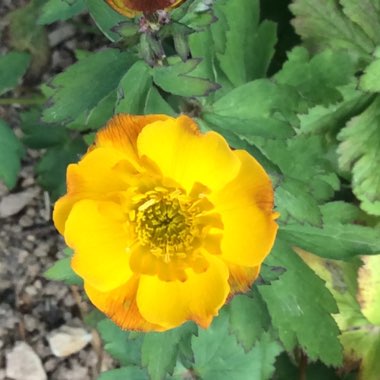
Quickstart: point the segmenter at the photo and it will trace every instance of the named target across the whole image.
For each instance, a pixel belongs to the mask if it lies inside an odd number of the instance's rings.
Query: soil
[[[62,283],[49,281],[42,275],[55,261],[63,256],[64,242],[55,229],[51,219],[52,205],[47,192],[40,188],[37,182],[34,169],[39,152],[28,150],[22,162],[22,167],[16,187],[10,193],[0,181],[0,380],[8,379],[23,380],[31,379],[38,380],[95,380],[101,371],[112,369],[116,365],[111,358],[103,352],[98,334],[83,323],[82,314],[90,306],[81,299],[82,291],[74,286],[70,287]],[[78,32],[71,24],[57,23],[48,27],[51,50],[50,64],[43,76],[43,81],[61,71],[74,62],[74,51],[78,48],[92,50],[102,45],[105,40],[101,37]],[[88,331],[92,336],[90,343],[67,357],[57,357],[49,344],[49,336],[63,326],[80,327]],[[42,364],[41,371],[34,378],[30,372],[18,378],[13,375],[14,371],[27,366],[28,363],[15,363],[10,357],[21,341],[27,343],[36,355],[36,361]],[[0,118],[4,119],[20,136],[18,113],[21,107],[16,105],[0,107]],[[28,0],[1,0],[0,9],[0,29],[6,28],[6,17],[7,13],[22,6]],[[4,34],[0,46],[0,55],[8,50]],[[90,20],[85,16],[80,18],[80,22],[92,27]],[[19,368],[9,368],[19,364]],[[20,362],[23,357],[19,355]]]

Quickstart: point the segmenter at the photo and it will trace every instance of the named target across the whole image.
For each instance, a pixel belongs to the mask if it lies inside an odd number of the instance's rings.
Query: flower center
[[[194,222],[195,217],[198,209],[188,197],[179,190],[172,190],[161,188],[147,192],[139,202],[135,212],[135,225],[137,237],[141,245],[149,247],[150,251],[155,255],[163,258],[165,262],[170,262],[174,255],[176,258],[186,257],[187,253],[193,249],[195,244],[197,235],[199,235],[199,229]]]

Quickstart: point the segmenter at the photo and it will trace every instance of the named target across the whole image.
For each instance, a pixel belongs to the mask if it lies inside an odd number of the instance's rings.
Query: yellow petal
[[[137,144],[140,157],[145,155],[158,165],[164,176],[172,179],[184,187],[189,194],[197,182],[213,190],[220,189],[235,177],[239,170],[240,161],[231,150],[226,141],[218,134],[212,131],[202,135],[193,121],[183,114],[179,118],[151,124],[145,127],[138,137]]]
[[[130,256],[126,249],[130,243],[130,238],[123,227],[125,221],[125,217],[120,211],[117,204],[110,202],[98,202],[91,200],[83,200],[76,203],[73,207],[66,222],[65,231],[65,239],[68,246],[74,249],[74,255],[71,264],[75,272],[91,285],[101,291],[107,291],[115,288],[126,282],[131,277],[132,272],[129,266],[129,260]]]
[[[210,194],[209,199],[215,204],[215,211],[220,213],[224,227],[223,237],[221,245],[222,255],[227,261],[241,266],[254,267],[260,265],[272,248],[278,227],[274,220],[275,215],[272,211],[273,203],[273,189],[269,178],[257,161],[245,151],[235,151],[236,156],[241,160],[241,168],[239,174],[222,191]]]
[[[56,227],[61,234],[64,234],[65,223],[73,205],[78,201],[82,199],[101,199],[107,197],[114,192],[124,190],[127,185],[124,177],[120,175],[115,175],[117,170],[117,163],[125,161],[125,156],[116,150],[105,148],[98,148],[89,151],[78,164],[70,164],[67,169],[67,175],[66,173],[68,191],[66,195],[59,199],[54,206],[53,219]]]
[[[171,117],[164,115],[157,115],[139,116],[124,114],[117,114],[107,123],[106,127],[99,131],[96,138],[96,147],[102,147],[113,148],[125,154],[130,160],[132,157],[137,158],[136,151],[136,143],[138,136],[145,126],[158,121],[162,121],[171,120]]]
[[[219,309],[223,306],[229,293],[228,276],[228,270],[225,264],[220,260],[208,254],[207,258],[209,265],[206,271],[201,273],[196,273],[191,270],[187,271],[187,280],[183,282],[177,281],[162,281],[156,276],[141,276],[139,287],[137,293],[137,304],[141,314],[144,318],[154,324],[158,324],[168,329],[173,328],[180,325],[188,320],[192,320],[196,322],[204,328],[208,327],[211,322],[213,317],[218,314]]]
[[[100,310],[104,313],[118,325],[124,329],[142,331],[160,331],[164,330],[161,326],[152,324],[146,321],[141,315],[137,307],[136,300],[136,294],[138,283],[138,276],[133,276],[129,281],[117,288],[107,292],[101,292],[86,282],[84,285],[85,290],[91,302]]]

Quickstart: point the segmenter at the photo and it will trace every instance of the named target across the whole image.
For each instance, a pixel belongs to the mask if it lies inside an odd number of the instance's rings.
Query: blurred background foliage
[[[94,310],[86,320],[98,328],[107,351],[120,362],[121,368],[101,374],[100,380],[135,379],[186,379],[219,380],[357,379],[378,380],[380,371],[380,281],[378,275],[380,264],[380,169],[380,2],[376,0],[264,0],[189,0],[168,14],[159,13],[143,19],[128,19],[116,13],[102,0],[30,0],[26,6],[8,14],[3,32],[11,50],[0,56],[0,105],[21,104],[20,118],[23,135],[20,140],[5,122],[0,119],[0,179],[11,189],[16,186],[22,158],[27,148],[42,152],[35,169],[41,186],[48,191],[53,201],[65,192],[65,171],[68,164],[76,161],[92,142],[96,131],[115,113],[125,112],[135,114],[163,113],[171,115],[186,113],[195,118],[203,131],[214,130],[222,134],[234,148],[245,149],[257,158],[270,174],[276,189],[276,208],[281,214],[277,243],[263,268],[261,276],[249,294],[236,296],[224,309],[208,330],[199,329],[191,323],[164,333],[141,333],[122,331]],[[46,77],[44,71],[51,57],[46,30],[57,22],[71,23],[76,32],[99,41],[96,51],[76,50],[76,63],[51,77]],[[49,278],[76,284],[81,283],[70,268],[70,250],[67,255],[45,274]]]

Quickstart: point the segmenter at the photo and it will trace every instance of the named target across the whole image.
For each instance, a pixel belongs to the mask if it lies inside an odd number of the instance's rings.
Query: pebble
[[[27,343],[21,341],[16,343],[15,347],[8,353],[6,355],[6,377],[15,380],[47,380],[47,376],[43,367],[40,359],[33,350]]]
[[[88,332],[83,328],[73,327],[67,326],[65,325],[53,331],[48,335],[47,339],[51,349],[52,353],[57,357],[66,357],[78,352],[84,348],[92,339],[92,334]]]

